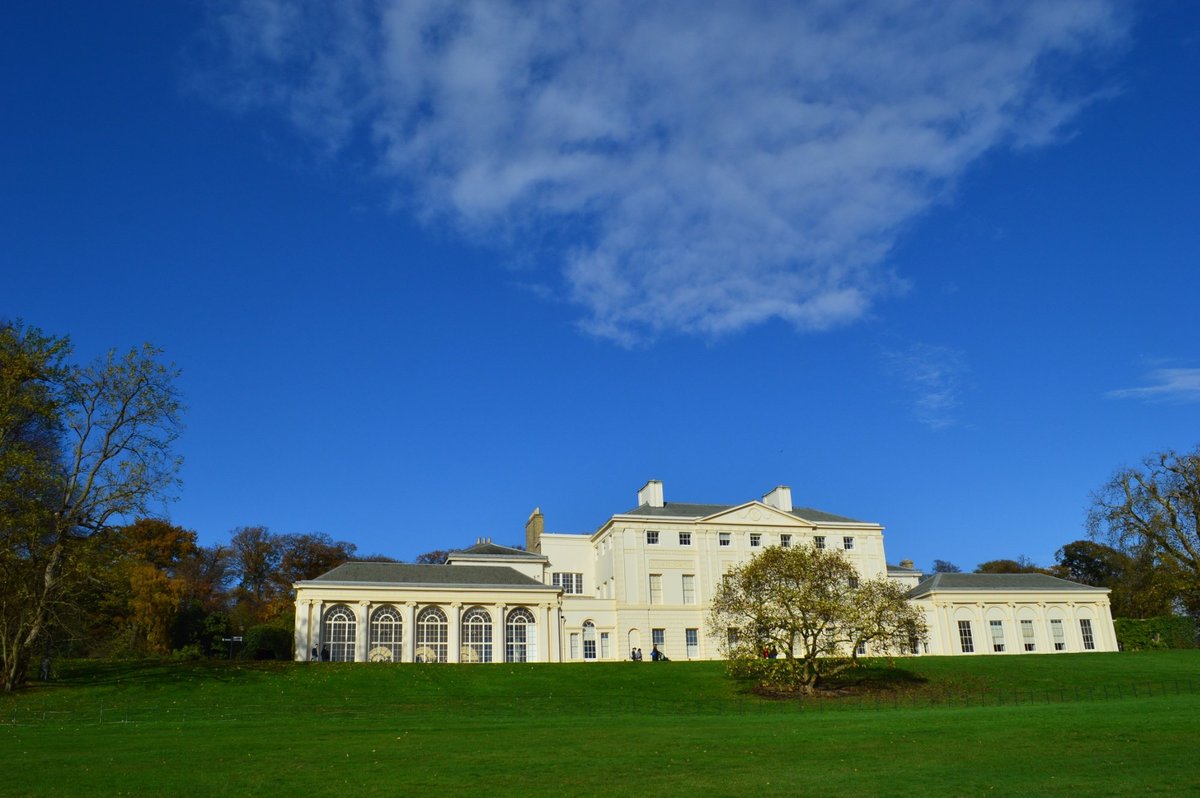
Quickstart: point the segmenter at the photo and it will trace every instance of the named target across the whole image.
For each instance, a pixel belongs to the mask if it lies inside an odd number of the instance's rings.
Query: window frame
[[[762,545],[762,533],[749,533],[749,544],[750,548],[760,548]]]
[[[962,653],[975,653],[973,641],[973,633],[970,620],[958,620],[957,625],[959,635],[960,649]]]
[[[683,546],[692,546],[691,531],[682,531],[678,533],[678,545]]]
[[[814,548],[820,550],[826,549],[826,536],[822,535],[820,536],[814,536],[813,540]]]
[[[646,530],[646,545],[659,545],[660,533],[656,530]]]
[[[719,547],[730,547],[732,544],[732,534],[729,532],[718,532],[718,541]]]

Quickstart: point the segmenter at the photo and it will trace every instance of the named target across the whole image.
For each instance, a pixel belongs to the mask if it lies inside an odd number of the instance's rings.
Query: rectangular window
[[[865,642],[860,642],[857,647],[857,651],[856,652],[858,656],[865,656],[867,653],[867,647]]]
[[[1080,619],[1080,626],[1084,650],[1095,650],[1095,645],[1091,623],[1090,619]]]
[[[657,545],[659,542],[659,531],[646,531],[646,545]]]
[[[1066,650],[1066,645],[1064,629],[1061,619],[1050,619],[1050,625],[1053,643],[1055,651],[1062,651]]]
[[[958,628],[960,639],[960,646],[963,653],[973,653],[974,649],[973,644],[971,625],[970,621],[964,620],[958,621]]]
[[[848,578],[848,587],[852,589],[858,589],[860,582],[858,576],[852,576]]]
[[[783,548],[789,548],[791,545],[791,534],[782,534],[780,540],[780,546]]]
[[[572,632],[574,633],[570,633],[570,659],[574,660],[579,658],[580,634]]]
[[[682,589],[683,603],[686,605],[694,605],[696,602],[695,587],[695,576],[690,574],[684,574],[682,577]]]
[[[1036,648],[1034,628],[1032,620],[1021,620],[1020,624],[1023,642],[1024,651],[1029,652],[1034,652]]]
[[[847,536],[843,538],[843,546],[844,550],[853,550],[855,546],[854,545],[854,537]]]
[[[652,629],[652,645],[659,646],[660,652],[665,644],[665,629],[657,628],[659,629]]]
[[[610,636],[608,632],[600,632],[600,652],[601,658],[607,660],[611,658]]]
[[[554,586],[562,588],[564,594],[583,594],[583,575],[579,573],[554,572],[552,575],[552,582]]]
[[[680,546],[691,546],[691,532],[679,532],[678,537],[678,541]]]
[[[721,532],[719,535],[719,546],[726,547],[731,545],[731,533],[725,532]]]
[[[688,659],[694,659],[699,658],[698,628],[685,629],[687,653]]]
[[[992,642],[993,652],[1005,652],[1003,624],[1002,620],[991,620],[989,624]]]
[[[732,627],[727,628],[726,644],[729,649],[733,649],[738,645],[739,639],[738,629]]]
[[[814,547],[817,549],[826,549],[826,538],[823,536],[814,536]]]
[[[661,574],[649,574],[649,598],[651,604],[662,604],[663,599],[662,594],[662,578]]]
[[[762,535],[758,533],[751,533],[749,537],[750,546],[753,548],[761,547]]]

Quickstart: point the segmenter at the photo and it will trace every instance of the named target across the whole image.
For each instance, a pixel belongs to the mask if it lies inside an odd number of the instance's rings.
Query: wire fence
[[[42,724],[68,725],[230,723],[278,722],[283,717],[333,723],[358,723],[366,717],[452,724],[540,717],[547,713],[597,716],[727,716],[840,712],[872,712],[1047,705],[1087,702],[1111,702],[1197,694],[1199,686],[1194,681],[1174,680],[1046,687],[966,690],[913,690],[770,700],[756,696],[697,698],[685,700],[581,694],[534,695],[502,700],[449,696],[439,697],[435,705],[425,702],[393,703],[374,701],[367,705],[346,699],[318,704],[277,703],[184,705],[129,701],[70,707],[17,703],[0,710],[0,727]]]

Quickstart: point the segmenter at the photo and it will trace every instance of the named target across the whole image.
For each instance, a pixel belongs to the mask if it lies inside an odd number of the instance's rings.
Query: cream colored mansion
[[[884,574],[910,587],[909,599],[923,609],[931,635],[919,654],[1016,654],[1117,650],[1107,591],[1039,574],[937,574],[926,578],[907,561],[888,566],[885,558],[882,526],[793,505],[790,488],[779,486],[758,500],[736,505],[665,503],[662,483],[654,480],[638,491],[636,508],[614,515],[591,534],[546,533],[541,512],[535,508],[526,525],[525,551],[482,540],[451,555],[443,566],[350,561],[315,579],[296,583],[296,658],[342,661],[425,662],[561,662],[629,659],[636,648],[648,659],[654,646],[672,660],[721,658],[721,640],[708,634],[704,624],[711,594],[724,573],[768,546],[810,546],[842,549],[865,579]]]

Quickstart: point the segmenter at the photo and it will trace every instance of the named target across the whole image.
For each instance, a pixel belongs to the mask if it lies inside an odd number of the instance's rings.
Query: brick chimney
[[[540,507],[535,507],[528,519],[525,528],[526,535],[525,540],[525,546],[527,551],[536,553],[540,553],[540,539],[544,529],[544,517],[540,510]]]

